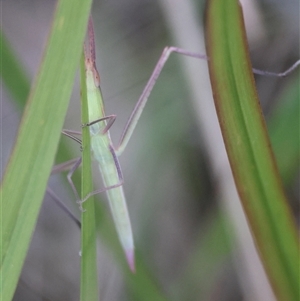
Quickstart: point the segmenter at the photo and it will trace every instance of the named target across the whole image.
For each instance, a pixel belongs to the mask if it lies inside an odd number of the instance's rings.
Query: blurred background
[[[275,300],[260,266],[235,191],[215,116],[206,63],[172,53],[153,91],[129,145],[120,159],[125,179],[124,187],[130,213],[139,261],[164,300],[211,300],[215,301],[236,300]],[[103,1],[95,0],[92,11],[95,29],[97,62],[107,114],[117,114],[117,119],[110,132],[116,145],[123,128],[164,47],[172,45],[204,54],[203,33],[205,1],[171,0],[149,0]],[[80,231],[74,222],[46,194],[37,225],[14,299],[15,301],[62,300],[79,300],[80,253]],[[242,3],[244,12],[251,57],[254,68],[276,72],[284,71],[299,58],[299,2],[295,0],[274,0],[246,1]],[[284,79],[256,76],[257,88],[288,197],[295,216],[299,215],[299,153],[290,153],[288,137],[299,137],[299,70]],[[37,72],[47,40],[56,1],[44,0],[3,1],[1,3],[1,28],[29,81],[32,82]],[[101,300],[148,300],[137,296],[127,278],[127,274],[100,233],[99,238],[99,279]],[[22,112],[15,95],[2,82],[1,93],[1,160],[3,173],[13,146]],[[63,174],[50,177],[49,186],[79,218],[80,213]],[[79,81],[77,77],[65,122],[65,129],[81,130]],[[78,143],[62,137],[63,142],[69,144],[71,159],[81,155]],[[105,217],[111,217],[103,195],[99,201],[105,208]],[[95,167],[95,187],[101,188],[100,175]],[[140,283],[138,288],[147,294],[147,285]],[[289,121],[293,118],[297,121],[291,125]],[[290,127],[283,130],[285,124]]]

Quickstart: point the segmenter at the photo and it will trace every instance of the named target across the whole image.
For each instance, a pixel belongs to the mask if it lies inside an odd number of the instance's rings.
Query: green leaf
[[[0,191],[2,200],[2,232],[1,251],[2,301],[11,300],[20,274],[33,231],[54,160],[64,119],[68,105],[72,87],[82,48],[91,2],[90,0],[84,1],[72,1],[62,0],[58,2],[50,35],[42,64],[31,91],[21,122],[16,143],[4,176]]]
[[[215,103],[224,141],[238,191],[245,212],[256,244],[264,266],[274,291],[278,299],[288,301],[296,300],[299,295],[298,252],[298,243],[296,227],[285,197],[281,181],[278,174],[258,99],[256,91],[247,48],[246,36],[241,9],[238,0],[210,0],[207,15],[207,48],[209,59],[209,68]]]

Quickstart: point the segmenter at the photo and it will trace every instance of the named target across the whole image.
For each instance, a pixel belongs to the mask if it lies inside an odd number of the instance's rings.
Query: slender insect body
[[[100,135],[91,137],[92,140],[91,144],[95,159],[98,162],[100,171],[104,185],[107,188],[112,187],[116,185],[120,185],[120,186],[108,189],[106,191],[107,196],[111,210],[114,221],[118,232],[119,238],[124,249],[127,250],[131,249],[133,245],[133,240],[132,235],[128,235],[132,232],[129,216],[127,209],[126,201],[122,185],[122,180],[115,175],[119,175],[119,171],[115,163],[115,159],[112,152],[112,147],[106,133],[105,135]]]
[[[132,267],[131,260],[132,262],[131,255],[127,255],[131,252],[133,252],[132,246],[134,245],[133,236],[127,234],[132,232],[131,223],[130,221],[126,203],[125,194],[124,196],[123,185],[115,188],[109,189],[107,192],[107,196],[109,200],[109,203],[111,210],[114,222],[118,231],[118,235],[122,246],[125,251],[127,257],[130,265]]]
[[[107,188],[106,192],[114,222],[116,227],[119,239],[127,257],[130,266],[133,267],[133,245],[134,245],[130,220],[122,184],[121,171],[115,161],[115,157],[113,149],[110,143],[109,132],[103,135],[91,136],[91,145],[96,161],[98,162],[100,171],[105,188]]]
[[[90,131],[91,141],[91,146],[95,160],[101,165],[105,166],[109,161],[113,159],[111,154],[109,150],[110,140],[106,133],[105,135],[101,134],[101,133],[98,128],[96,131],[94,126],[99,124],[97,124],[89,126],[91,127]]]
[[[110,136],[109,129],[114,120],[115,116],[106,116],[105,114],[103,101],[100,88],[100,78],[95,63],[94,39],[91,20],[89,26],[89,48],[89,52],[85,49],[86,82],[87,90],[89,121],[89,127],[91,142],[91,148],[95,159],[98,163],[109,204],[120,242],[125,252],[131,270],[134,270],[134,249],[133,238],[130,220],[127,208],[126,201],[122,185],[123,179],[121,170]]]

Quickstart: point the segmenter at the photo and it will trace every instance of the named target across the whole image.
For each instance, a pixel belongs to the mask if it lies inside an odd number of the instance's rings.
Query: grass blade
[[[242,14],[238,1],[234,0],[210,0],[207,15],[207,46],[209,59],[209,68],[215,103],[223,136],[238,192],[263,263],[274,291],[279,300],[296,300],[299,295],[298,274],[298,247],[296,227],[286,200],[282,186],[273,157],[255,87],[247,47],[247,43]]]
[[[44,59],[30,94],[28,102],[22,118],[16,143],[3,179],[0,193],[2,202],[1,215],[2,228],[1,253],[2,295],[3,300],[11,300],[18,279],[34,228],[49,176],[53,164],[63,122],[66,112],[74,78],[81,51],[89,13],[91,1],[72,1],[62,0],[58,2],[52,28],[44,55]]]

